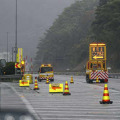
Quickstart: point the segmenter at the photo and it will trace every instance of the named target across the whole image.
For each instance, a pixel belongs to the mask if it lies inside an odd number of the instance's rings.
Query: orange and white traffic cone
[[[35,77],[35,79],[34,90],[39,90],[37,81],[37,77]]]
[[[110,101],[109,93],[108,88],[106,83],[104,87],[103,98],[101,102],[100,100],[100,104],[112,104],[113,102],[114,101]]]
[[[71,93],[69,91],[68,83],[66,80],[65,87],[63,94],[64,95],[71,95]]]
[[[73,78],[73,76],[71,76],[71,80],[70,83],[74,83]]]
[[[97,84],[99,81],[99,79],[97,75],[96,82]]]
[[[47,76],[46,80],[46,84],[49,84],[49,78]]]

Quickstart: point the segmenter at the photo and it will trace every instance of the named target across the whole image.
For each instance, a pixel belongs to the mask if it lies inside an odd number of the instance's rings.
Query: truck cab
[[[40,81],[45,80],[48,78],[50,81],[54,81],[54,77],[53,68],[51,64],[42,64],[39,69],[39,72],[38,81],[42,82]]]

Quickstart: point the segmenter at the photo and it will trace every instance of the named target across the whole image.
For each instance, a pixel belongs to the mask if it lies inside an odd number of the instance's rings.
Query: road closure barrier
[[[22,87],[29,87],[29,80],[19,80],[19,86]]]
[[[63,84],[57,83],[52,83],[54,84],[49,84],[49,93],[63,93]]]

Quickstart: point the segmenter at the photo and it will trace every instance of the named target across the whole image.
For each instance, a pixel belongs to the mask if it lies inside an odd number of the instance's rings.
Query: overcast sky
[[[33,57],[35,56],[36,50],[37,45],[40,37],[42,37],[43,33],[50,27],[59,14],[61,14],[65,7],[67,7],[71,5],[75,0],[17,0],[18,2],[18,46],[19,48],[23,48],[24,54],[24,56],[28,56],[28,58]],[[6,51],[7,49],[7,33],[8,31],[9,45],[9,51],[11,51],[15,44],[15,5],[16,0],[0,0],[0,52],[2,51]]]

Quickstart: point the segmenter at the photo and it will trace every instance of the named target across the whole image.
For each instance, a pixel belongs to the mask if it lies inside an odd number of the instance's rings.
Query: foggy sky
[[[18,19],[18,46],[19,48],[23,48],[24,54],[24,56],[28,56],[28,58],[33,57],[35,57],[36,49],[39,39],[43,34],[52,24],[59,14],[61,14],[65,7],[71,6],[70,5],[76,0],[17,0],[18,2],[18,15],[17,13]],[[11,53],[13,47],[15,46],[15,10],[16,0],[0,0],[0,52],[2,51],[6,51],[7,49],[7,33],[8,31],[9,46],[9,50]]]

